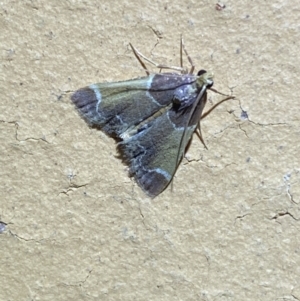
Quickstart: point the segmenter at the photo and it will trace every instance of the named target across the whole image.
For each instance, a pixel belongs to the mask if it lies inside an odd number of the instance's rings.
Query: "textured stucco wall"
[[[224,10],[218,12],[213,1],[107,1],[2,1],[0,19],[1,70],[0,149],[0,221],[8,225],[0,237],[0,300],[294,300],[300,299],[300,188],[300,131],[298,89],[300,85],[299,73],[299,23],[300,1],[228,1]],[[215,75],[215,88],[224,93],[233,93],[237,98],[220,106],[203,121],[202,128],[208,151],[195,136],[186,156],[176,174],[173,185],[154,200],[149,199],[127,175],[127,169],[117,157],[115,141],[98,130],[90,129],[78,115],[69,98],[72,91],[93,82],[125,80],[144,74],[128,46],[129,41],[153,60],[171,65],[179,65],[179,34],[184,36],[186,46],[198,69],[212,70]],[[223,97],[210,91],[208,108]]]

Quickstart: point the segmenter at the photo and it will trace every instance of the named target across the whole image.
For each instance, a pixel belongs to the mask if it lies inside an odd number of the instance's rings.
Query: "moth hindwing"
[[[190,73],[185,74],[172,72],[165,73],[149,74],[148,76],[119,82],[93,84],[78,90],[72,95],[71,99],[84,119],[92,126],[100,127],[106,133],[118,139],[118,149],[124,160],[130,167],[130,173],[139,185],[149,196],[154,197],[161,193],[170,183],[183,156],[186,147],[192,135],[200,121],[207,97],[207,89],[213,85],[212,74],[201,69],[197,75]]]

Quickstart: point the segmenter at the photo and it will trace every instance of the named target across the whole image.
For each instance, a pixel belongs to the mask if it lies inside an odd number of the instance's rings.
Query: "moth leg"
[[[142,66],[148,76],[150,75],[150,73],[147,68],[143,61],[141,60],[140,56],[144,57],[133,47],[133,46],[130,42],[129,44],[135,56],[139,62]]]
[[[231,99],[235,99],[235,96],[227,96],[229,97],[225,98],[217,103],[201,116],[201,120],[205,118],[207,116],[218,106],[222,103],[226,101]],[[221,92],[220,94],[222,95]]]
[[[208,150],[208,149],[204,141],[201,131],[200,120],[197,125],[197,132],[196,132],[201,142],[207,150]]]
[[[151,60],[145,56],[135,48],[133,47],[131,43],[130,44],[130,45],[134,53],[134,54],[142,66],[145,71],[146,71],[147,75],[151,74],[150,73],[147,69],[145,65],[142,61],[141,58],[142,58],[146,61],[153,65],[159,69],[169,69],[181,72],[181,73],[185,73],[185,69],[181,67],[172,66],[168,66],[163,64],[159,64]]]
[[[183,67],[183,54],[182,56],[183,52],[182,49],[183,51],[183,39],[181,34],[180,50],[180,65],[182,69]]]
[[[181,62],[181,68],[182,66],[182,49],[183,49],[186,55],[188,60],[191,65],[191,68],[189,74],[193,74],[194,70],[195,70],[195,66],[193,62],[191,57],[189,55],[185,47],[184,42],[182,36],[181,39],[181,52],[180,50],[181,59],[180,64]]]
[[[213,88],[209,88],[210,90],[214,92],[223,96],[225,96],[229,97],[231,96],[220,92],[217,90]]]

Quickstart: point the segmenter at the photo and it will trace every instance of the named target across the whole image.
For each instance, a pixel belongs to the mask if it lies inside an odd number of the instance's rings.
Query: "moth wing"
[[[90,125],[99,126],[102,130],[111,135],[115,135],[119,136],[128,129],[135,126],[172,102],[173,94],[174,90],[179,86],[183,84],[188,84],[195,81],[195,77],[190,75],[184,76],[172,73],[162,73],[126,81],[107,83],[102,83],[94,84],[76,91],[71,97],[72,101],[76,106],[80,113]]]
[[[119,143],[119,147],[120,151],[123,155],[124,159],[130,166],[130,175],[133,176],[139,185],[149,196],[154,197],[161,193],[169,184],[172,179],[181,160],[187,145],[201,117],[206,100],[206,92],[195,106],[191,105],[183,111],[182,110],[176,111],[174,107],[164,113],[160,116],[146,124],[142,130],[130,138],[124,141]],[[194,100],[196,102],[196,95]]]

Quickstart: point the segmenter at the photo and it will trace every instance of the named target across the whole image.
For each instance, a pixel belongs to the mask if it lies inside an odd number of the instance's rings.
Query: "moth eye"
[[[198,71],[197,75],[200,76],[207,72],[208,71],[201,69],[203,70]]]

